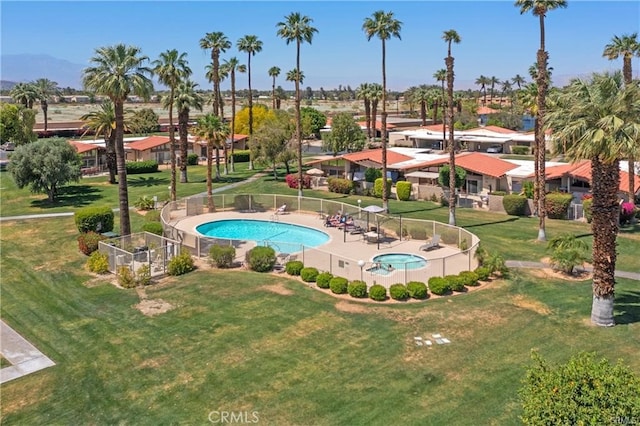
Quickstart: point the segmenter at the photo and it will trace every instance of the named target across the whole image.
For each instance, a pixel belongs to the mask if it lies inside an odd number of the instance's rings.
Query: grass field
[[[517,425],[520,408],[516,394],[534,349],[551,362],[564,362],[579,351],[594,351],[611,360],[621,359],[640,375],[640,282],[620,279],[616,285],[615,328],[598,328],[590,325],[591,283],[542,279],[533,271],[512,271],[510,279],[494,281],[486,289],[418,304],[381,305],[357,303],[331,297],[284,275],[202,269],[145,289],[144,294],[115,287],[102,278],[96,279],[82,269],[86,258],[77,249],[77,231],[70,217],[34,221],[20,220],[1,223],[1,317],[58,365],[2,385],[2,424],[206,424],[211,411],[256,412],[261,424],[341,425],[346,424]],[[537,220],[458,209],[458,223],[481,237],[484,246],[511,259],[538,260],[545,255],[544,245],[535,243]],[[9,175],[0,172],[3,216],[54,211],[69,211],[85,203],[72,196],[50,209],[41,206],[42,197],[12,187]],[[448,210],[430,202],[391,202],[392,214],[445,221]],[[619,237],[619,269],[637,270],[638,228],[625,228]],[[132,175],[146,184],[131,187],[132,198],[166,191],[168,171],[150,175]],[[254,184],[235,188],[234,192],[297,193],[267,175]],[[117,187],[104,185],[101,181],[80,183],[102,203],[117,206]],[[588,224],[549,220],[548,233],[573,232],[590,241]],[[168,302],[174,309],[150,318],[134,308],[143,298]],[[453,343],[428,349],[415,346],[413,337],[441,333]],[[189,169],[194,182],[178,188],[179,197],[204,191],[204,183],[195,181],[201,169]],[[306,190],[305,195],[338,198],[356,205],[358,197]],[[132,229],[139,230],[144,218],[132,211]]]

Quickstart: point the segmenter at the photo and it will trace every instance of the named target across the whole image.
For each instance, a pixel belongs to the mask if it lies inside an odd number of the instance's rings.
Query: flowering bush
[[[296,174],[290,174],[286,176],[285,180],[289,188],[293,188],[298,189],[298,175]],[[303,184],[303,189],[310,189],[311,187],[311,177],[308,175],[303,175],[303,179],[302,186]]]
[[[620,223],[623,224],[630,222],[633,217],[635,213],[635,206],[633,203],[629,202],[624,202],[621,204],[620,217]]]

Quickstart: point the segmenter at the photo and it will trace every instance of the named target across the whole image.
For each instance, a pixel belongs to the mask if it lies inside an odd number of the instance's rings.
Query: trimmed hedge
[[[127,174],[134,174],[151,173],[158,172],[158,162],[154,160],[148,160],[144,161],[132,161],[126,162],[126,170]]]
[[[512,154],[519,155],[529,155],[530,153],[530,148],[526,146],[512,146],[511,149]]]
[[[372,300],[379,301],[385,301],[387,297],[387,292],[385,287],[379,284],[374,284],[369,290],[369,296]]]
[[[393,284],[390,286],[389,293],[392,299],[403,301],[409,298],[409,293],[406,286],[404,284],[396,283],[398,284]]]
[[[189,153],[187,156],[187,165],[198,165],[199,156],[197,154],[193,153]]]
[[[373,191],[373,195],[378,198],[382,198],[383,192],[383,178],[379,178],[375,180]],[[387,178],[386,193],[388,198],[391,192],[392,180]]]
[[[328,190],[331,192],[343,194],[350,194],[354,189],[354,182],[348,179],[336,178],[330,178],[327,180]]]
[[[434,294],[439,295],[443,295],[448,293],[451,291],[448,280],[442,277],[431,277],[428,282],[428,287],[430,291]]]
[[[233,163],[245,163],[250,161],[250,150],[234,150],[233,157],[229,152],[229,156],[231,160],[232,158]]]
[[[548,218],[553,219],[567,219],[568,209],[573,198],[572,194],[556,192],[546,194],[545,203],[546,211]]]
[[[407,290],[411,298],[418,299],[425,299],[428,295],[426,283],[414,281],[410,281],[412,282],[407,283]]]
[[[348,286],[347,291],[349,295],[355,298],[365,298],[367,295],[367,286],[365,282],[358,280],[356,280],[349,283]]]
[[[398,199],[402,201],[406,201],[410,200],[411,194],[412,185],[411,182],[401,181],[400,181],[396,183],[396,191]]]
[[[458,275],[448,275],[443,278],[448,281],[448,285],[449,287],[452,291],[459,292],[464,291],[465,287],[464,283],[464,279]]]
[[[236,255],[236,251],[235,247],[228,245],[223,246],[218,244],[211,246],[209,253],[209,257],[210,263],[219,268],[232,268],[234,260]]]
[[[321,272],[316,278],[316,284],[319,288],[323,288],[325,289],[329,288],[330,282],[333,277],[332,273],[326,272]]]
[[[245,257],[246,263],[251,270],[258,272],[271,272],[276,262],[276,256],[275,251],[273,248],[266,246],[257,246],[247,252]]]
[[[382,177],[382,172],[380,169],[372,168],[368,168],[365,170],[364,177],[366,182],[373,183],[375,182],[375,180]]]
[[[289,275],[295,276],[299,276],[301,271],[304,267],[304,265],[302,261],[294,260],[286,263],[285,268],[286,273]]]
[[[346,278],[340,277],[335,277],[330,280],[329,287],[334,294],[343,294],[347,293],[348,285],[348,281]]]
[[[301,279],[305,282],[315,282],[319,273],[319,271],[314,267],[305,267],[300,271],[300,275]]]
[[[77,210],[74,215],[75,224],[79,232],[83,233],[91,231],[100,233],[105,232],[112,232],[114,225],[114,214],[111,208],[106,206],[101,207],[87,207]]]
[[[151,233],[155,234],[160,236],[163,235],[163,228],[161,223],[159,222],[145,222],[142,227],[142,230]]]
[[[491,270],[486,267],[482,266],[477,268],[474,272],[475,272],[478,277],[478,280],[482,281],[486,281],[490,278],[491,274]]]
[[[464,286],[468,286],[472,287],[480,285],[478,284],[479,277],[477,273],[473,271],[464,271],[460,273],[459,272],[459,276],[463,282]]]
[[[510,195],[505,195],[502,200],[504,208],[507,214],[515,216],[524,216],[526,212],[526,208],[528,203],[526,196],[512,194]]]

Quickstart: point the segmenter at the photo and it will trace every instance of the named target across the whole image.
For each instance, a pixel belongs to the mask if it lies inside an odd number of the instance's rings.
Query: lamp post
[[[361,204],[362,200],[360,199],[357,200],[359,211],[358,218],[360,221],[361,217]]]
[[[358,262],[357,263],[360,268],[361,273],[360,276],[360,281],[363,281],[363,268],[365,264],[365,261],[363,260],[358,260]]]

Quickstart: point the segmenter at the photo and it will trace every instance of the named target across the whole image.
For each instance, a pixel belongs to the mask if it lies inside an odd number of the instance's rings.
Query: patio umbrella
[[[369,205],[371,206],[364,207],[362,210],[367,212],[367,231],[369,228],[369,213],[380,213],[384,211],[384,208],[376,205]],[[378,232],[379,234],[378,225],[376,228],[376,232]]]
[[[312,168],[308,170],[305,173],[311,176],[324,176],[325,172],[323,170],[316,168]]]

